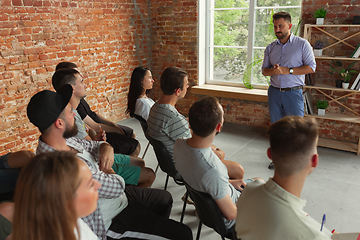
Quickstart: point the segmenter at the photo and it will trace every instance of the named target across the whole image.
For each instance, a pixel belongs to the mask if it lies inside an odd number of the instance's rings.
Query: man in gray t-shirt
[[[178,139],[175,144],[174,149],[173,156],[176,168],[186,182],[196,190],[208,193],[214,199],[225,218],[225,225],[229,228],[234,224],[234,220],[236,216],[237,209],[235,204],[240,195],[240,192],[246,184],[242,179],[229,179],[227,167],[222,162],[216,154],[212,151],[211,147],[214,137],[221,129],[224,120],[223,116],[224,112],[218,100],[213,97],[207,97],[193,104],[189,111],[189,120],[190,126],[193,132],[191,138],[187,139]]]

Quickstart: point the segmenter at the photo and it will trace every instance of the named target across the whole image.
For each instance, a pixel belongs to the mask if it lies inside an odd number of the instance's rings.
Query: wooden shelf
[[[334,56],[332,57],[324,55],[322,56],[316,56],[315,59],[331,60],[340,60],[355,61],[360,61],[360,58],[353,58],[342,56]]]
[[[318,146],[323,147],[329,148],[346,151],[353,152],[359,155],[359,149],[358,144],[346,142],[335,140],[323,138],[319,138],[318,142]]]
[[[347,122],[360,123],[360,118],[359,116],[351,115],[347,114],[335,113],[326,112],[325,115],[319,115],[315,114],[311,115],[310,114],[306,114],[305,117],[312,117],[321,119],[325,119],[341,121]]]
[[[328,84],[316,83],[316,85],[315,86],[307,85],[304,86],[305,89],[319,89],[335,91],[348,92],[359,92],[359,90],[345,89],[341,88],[337,88],[333,86]],[[334,83],[335,85],[335,80]]]

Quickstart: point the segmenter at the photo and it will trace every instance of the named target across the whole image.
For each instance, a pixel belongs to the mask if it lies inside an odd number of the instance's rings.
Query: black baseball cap
[[[39,128],[40,131],[45,130],[51,126],[56,120],[69,102],[73,92],[72,85],[66,84],[60,88],[59,91],[55,92],[48,90],[44,90],[35,94],[31,99],[27,107],[27,115],[29,119],[35,126]]]

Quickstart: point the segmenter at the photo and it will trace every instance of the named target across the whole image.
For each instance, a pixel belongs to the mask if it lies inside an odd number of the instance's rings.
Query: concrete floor
[[[325,212],[327,219],[325,226],[330,230],[335,229],[339,232],[356,232],[360,231],[360,204],[356,202],[360,200],[360,157],[353,153],[319,147],[318,152],[320,156],[320,161],[319,165],[307,179],[301,197],[308,201],[304,209],[309,215],[320,222]],[[230,123],[225,123],[223,130],[215,139],[214,144],[226,153],[226,159],[235,161],[241,163],[245,170],[245,178],[260,177],[266,180],[273,175],[273,170],[268,170],[267,167],[270,161],[266,155],[266,151],[269,146],[268,140],[265,135],[266,130],[261,128],[256,128]],[[181,216],[182,204],[181,198],[185,192],[185,187],[176,185],[170,178],[167,190],[172,194],[174,201],[171,218],[179,222]],[[141,157],[148,142],[145,137],[139,123],[134,119],[128,119],[119,123],[133,128],[142,147],[140,155]],[[198,220],[195,216],[195,208],[191,205],[187,205],[184,221],[192,230],[195,238],[197,232]],[[157,162],[154,152],[151,145],[144,158],[147,167],[150,167],[155,170]],[[203,225],[200,238],[209,240],[216,239],[220,239],[219,235],[214,231]],[[155,188],[163,189],[166,176],[159,168],[156,179],[152,187]]]

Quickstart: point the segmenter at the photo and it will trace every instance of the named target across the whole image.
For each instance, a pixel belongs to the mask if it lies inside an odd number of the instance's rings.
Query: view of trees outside
[[[281,11],[289,12],[292,17],[292,21],[293,25],[292,32],[295,32],[301,16],[301,0],[257,0],[255,7],[252,11],[255,11],[255,18],[254,29],[249,29],[249,21],[253,21],[249,18],[250,4],[250,0],[207,0],[214,1],[214,9],[209,11],[213,11],[213,49],[210,50],[211,53],[210,58],[213,62],[213,81],[220,82],[230,82],[241,83],[243,78],[244,71],[250,62],[247,62],[247,55],[252,53],[252,62],[263,58],[264,50],[267,45],[276,39],[274,32],[271,18],[272,14]],[[261,74],[261,69],[262,61],[259,62],[253,66],[253,71],[252,84],[266,85],[268,79]],[[251,31],[255,31],[254,45],[254,49],[248,49],[248,36]]]

